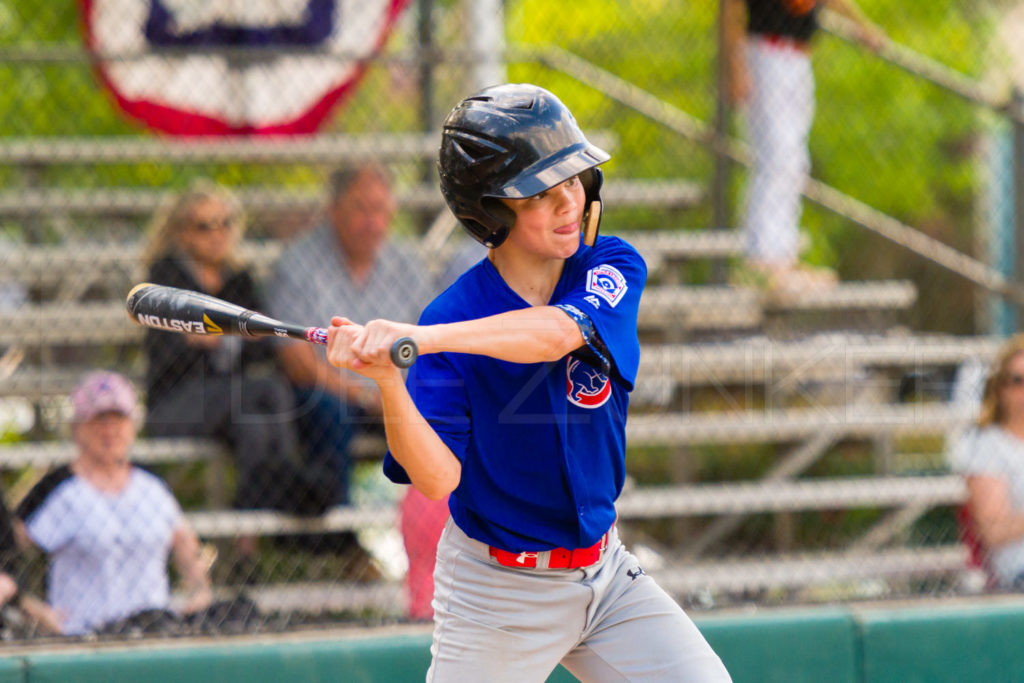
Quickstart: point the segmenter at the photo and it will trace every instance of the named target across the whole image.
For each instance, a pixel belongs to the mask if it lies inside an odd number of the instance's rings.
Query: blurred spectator
[[[388,171],[377,164],[336,171],[330,176],[325,221],[290,245],[278,260],[272,285],[268,289],[270,314],[274,317],[327,327],[332,316],[340,311],[354,321],[365,322],[378,317],[413,323],[435,292],[435,284],[417,253],[389,239],[397,208]],[[324,348],[292,340],[279,340],[282,365],[294,388],[301,434],[313,462],[331,467],[339,485],[338,504],[349,502],[350,444],[356,433],[381,433],[379,396],[371,381],[327,364]],[[362,552],[352,533],[308,539],[325,549],[358,555]]]
[[[432,602],[433,592],[433,579],[438,543],[449,516],[448,498],[437,501],[430,500],[414,487],[409,485],[400,504],[400,526],[409,566],[406,578],[406,588],[408,596],[408,617],[414,620],[430,620],[433,616]]]
[[[833,271],[800,264],[798,259],[801,194],[811,171],[808,140],[815,108],[814,80],[810,58],[811,39],[817,28],[817,13],[825,5],[856,22],[862,42],[877,49],[885,34],[865,19],[852,0],[726,0],[726,56],[730,77],[729,97],[736,103],[745,103],[748,134],[754,157],[743,224],[747,264],[739,270],[739,281],[761,284],[779,293],[834,286],[837,277]]]
[[[74,462],[51,471],[33,488],[17,508],[19,534],[49,555],[48,601],[57,614],[62,634],[80,635],[138,613],[171,609],[167,560],[171,554],[188,595],[182,611],[189,614],[208,607],[212,596],[206,567],[201,559],[198,539],[186,521],[176,499],[160,478],[131,464],[128,459],[136,434],[138,407],[134,388],[124,376],[111,372],[96,372],[85,377],[73,393],[73,436],[78,452]]]
[[[972,526],[966,535],[978,539],[982,548],[986,569],[993,574],[998,586],[1005,588],[1024,589],[1024,335],[1016,335],[1004,345],[986,382],[976,427],[966,432],[955,444],[951,454],[952,468],[966,477],[968,496],[966,522]]]
[[[27,431],[34,423],[32,406],[22,398],[18,397],[0,398],[0,433],[10,430],[21,432]],[[16,312],[29,301],[28,290],[23,283],[13,278],[8,279],[0,275],[0,312]],[[0,379],[7,378],[17,370],[25,356],[25,347],[19,344],[9,346],[0,345]],[[0,235],[0,253],[10,254],[20,247],[20,243],[4,235]]]
[[[237,337],[186,335],[150,329],[143,344],[147,355],[147,434],[158,437],[209,437],[223,440],[231,447],[239,471],[234,504],[239,509],[270,508],[306,514],[320,514],[331,504],[337,491],[330,477],[313,475],[294,460],[298,450],[292,393],[276,366],[276,352],[270,340],[244,341]],[[253,310],[262,309],[253,275],[238,261],[237,250],[244,228],[241,208],[227,189],[202,179],[177,197],[155,217],[145,258],[149,282],[203,292]],[[235,580],[253,580],[256,548],[255,538],[239,538]]]
[[[20,574],[17,564],[19,552],[14,528],[10,514],[2,495],[0,493],[0,606],[13,605],[17,606],[36,623],[43,633],[60,634],[60,622],[55,612],[45,603],[23,592],[16,577]]]

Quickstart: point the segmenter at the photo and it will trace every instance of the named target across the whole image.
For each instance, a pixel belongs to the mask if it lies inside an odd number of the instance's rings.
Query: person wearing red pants
[[[400,526],[409,566],[406,578],[406,587],[408,595],[408,617],[413,620],[432,620],[433,576],[438,542],[449,515],[448,498],[433,502],[411,485],[399,506]]]

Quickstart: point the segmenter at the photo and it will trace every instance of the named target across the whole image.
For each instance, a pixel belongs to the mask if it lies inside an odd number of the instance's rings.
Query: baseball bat
[[[142,282],[132,288],[126,299],[126,307],[129,315],[137,324],[156,329],[189,334],[212,335],[234,335],[253,338],[272,336],[295,338],[322,345],[327,345],[327,330],[319,327],[306,327],[277,320],[265,315],[200,292]],[[418,349],[414,339],[403,337],[395,341],[390,350],[391,361],[398,367],[406,368],[412,365],[418,356]]]

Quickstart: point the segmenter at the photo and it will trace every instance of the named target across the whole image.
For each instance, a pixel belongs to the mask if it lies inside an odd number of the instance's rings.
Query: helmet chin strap
[[[596,241],[598,234],[602,208],[602,204],[600,200],[595,200],[590,203],[583,220],[583,241],[586,246],[592,247]]]

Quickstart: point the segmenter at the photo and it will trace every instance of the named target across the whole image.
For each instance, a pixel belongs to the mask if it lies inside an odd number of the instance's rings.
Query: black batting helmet
[[[505,240],[514,221],[514,213],[498,200],[531,197],[579,175],[585,191],[587,210],[600,212],[601,171],[596,167],[610,158],[609,154],[587,141],[571,113],[559,99],[547,90],[531,84],[509,84],[488,88],[462,100],[444,120],[438,167],[442,193],[450,209],[474,238],[489,248],[497,247]],[[588,225],[587,215],[582,224]]]

